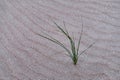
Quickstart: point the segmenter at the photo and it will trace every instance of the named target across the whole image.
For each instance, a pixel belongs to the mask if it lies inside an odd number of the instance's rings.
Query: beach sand
[[[0,0],[0,80],[120,80],[120,0]],[[68,41],[63,34],[60,33],[53,22],[54,21],[63,28],[63,20],[65,23],[66,27],[71,35],[74,36],[76,42],[77,42],[80,34],[83,22],[84,28],[79,53],[88,47],[91,43],[96,42],[92,47],[79,57],[78,63],[75,67],[73,64],[71,58],[66,55],[67,54],[65,50],[59,46],[35,34],[37,33],[42,35],[44,31],[45,32],[51,35],[66,45],[69,49],[70,46]]]

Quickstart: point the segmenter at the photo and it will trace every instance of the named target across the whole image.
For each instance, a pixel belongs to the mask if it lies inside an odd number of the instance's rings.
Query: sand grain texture
[[[120,0],[0,0],[0,80],[120,80]],[[76,42],[81,30],[82,21],[81,20],[81,15],[83,21],[84,27],[84,31],[82,39],[80,48],[80,52],[93,42],[97,41],[95,45],[90,49],[82,55],[79,58],[78,64],[75,67],[72,63],[71,59],[65,55],[67,53],[62,48],[49,41],[38,36],[36,33],[41,33],[46,32],[63,42],[69,48],[68,42],[65,37],[61,34],[55,26],[52,21],[56,21],[59,25],[63,26],[63,20],[66,24],[66,26],[71,35],[74,35]]]

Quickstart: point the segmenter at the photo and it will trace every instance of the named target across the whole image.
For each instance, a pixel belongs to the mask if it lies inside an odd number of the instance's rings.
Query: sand
[[[0,0],[0,80],[120,80],[120,0]],[[82,24],[83,22],[84,29],[81,42],[80,49],[79,53],[88,47],[91,43],[96,42],[90,49],[80,56],[78,62],[76,66],[74,66],[71,59],[67,55],[65,50],[59,46],[47,40],[40,37],[35,33],[42,34],[45,32],[51,35],[65,44],[69,49],[70,46],[68,41],[63,34],[60,33],[53,22],[53,21],[62,26],[64,25],[63,22],[64,21],[69,32],[74,38],[77,43],[81,30]]]

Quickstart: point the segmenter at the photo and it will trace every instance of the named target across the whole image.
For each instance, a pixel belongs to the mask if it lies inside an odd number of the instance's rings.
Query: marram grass
[[[45,36],[40,34],[36,34],[56,44],[60,46],[64,49],[66,50],[66,51],[69,55],[72,60],[74,65],[76,65],[78,61],[79,55],[83,54],[83,53],[89,49],[91,47],[92,47],[95,42],[90,45],[84,50],[79,54],[79,49],[81,41],[83,30],[83,25],[82,23],[82,28],[81,33],[79,37],[79,39],[76,47],[75,44],[76,44],[74,40],[69,34],[66,28],[65,29],[65,30],[60,27],[59,25],[54,22],[54,23],[56,26],[61,32],[62,33],[68,38],[69,42],[70,42],[71,50],[68,49],[63,43],[56,39],[46,33],[44,33],[48,36]],[[65,25],[64,26],[65,28]]]

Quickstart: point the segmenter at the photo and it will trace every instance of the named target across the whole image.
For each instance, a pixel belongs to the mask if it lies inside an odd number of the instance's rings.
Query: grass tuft
[[[78,61],[79,55],[83,54],[83,53],[89,49],[89,48],[93,46],[94,43],[95,45],[95,42],[93,43],[84,50],[79,54],[79,49],[82,37],[83,31],[83,23],[82,25],[82,29],[80,34],[78,44],[77,42],[77,47],[75,46],[75,42],[73,38],[69,35],[69,33],[66,28],[65,26],[65,22],[64,24],[65,30],[61,28],[58,24],[54,22],[54,23],[56,26],[61,32],[62,33],[67,37],[70,43],[71,49],[70,50],[61,42],[51,36],[46,33],[45,32],[46,36],[40,34],[36,34],[56,44],[60,46],[64,49],[66,50],[66,51],[69,55],[72,60],[74,65],[76,65]]]

